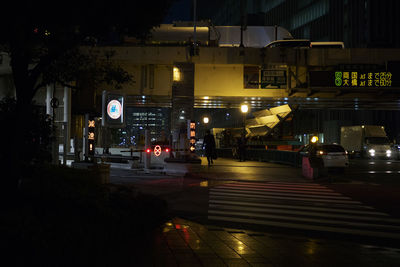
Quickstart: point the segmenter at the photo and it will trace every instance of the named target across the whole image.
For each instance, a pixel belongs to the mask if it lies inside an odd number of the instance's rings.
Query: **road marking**
[[[363,221],[375,221],[391,223],[400,223],[400,220],[387,218],[378,217],[354,216],[346,215],[335,213],[330,212],[330,210],[325,210],[325,212],[314,212],[300,211],[280,209],[272,209],[271,207],[265,208],[250,207],[246,207],[246,211],[259,212],[270,214],[273,213],[285,214],[294,215],[301,215],[319,217],[335,218],[347,219],[351,219]],[[209,208],[216,209],[240,211],[244,208],[239,206],[234,206],[215,204],[209,204]],[[278,206],[277,208],[283,208]]]
[[[272,192],[268,190],[258,190],[243,188],[244,189],[236,188],[232,189],[232,188],[221,187],[219,188],[212,188],[211,191],[216,192],[220,192],[247,193],[259,195],[271,195],[292,196],[294,197],[299,196],[301,197],[306,196],[305,195],[310,198],[317,198],[338,199],[349,199],[351,198],[340,195],[338,197],[337,195],[333,195],[333,196],[329,194],[328,195],[324,194],[317,195],[306,193],[299,192],[295,191],[294,193],[288,193],[280,192],[282,193],[276,192]]]
[[[400,220],[392,218],[386,213],[376,211],[373,207],[366,206],[360,202],[351,199],[320,185],[308,184],[300,188],[294,183],[260,183],[237,182],[228,183],[213,187],[209,191],[209,202],[208,219],[213,220],[275,226],[301,229],[352,234],[375,237],[400,239]]]
[[[320,207],[304,206],[296,205],[298,206],[281,204],[258,203],[249,203],[242,201],[217,200],[210,199],[209,202],[211,204],[229,204],[233,205],[263,207],[279,208],[295,210],[300,210],[323,211],[327,211],[331,212],[344,213],[368,215],[385,216],[389,216],[388,214],[380,212],[367,211],[359,210],[355,210],[354,208],[365,208],[365,206],[354,206],[353,205],[353,209],[343,209],[332,207]],[[352,206],[345,206],[350,208]]]
[[[373,231],[355,229],[351,229],[340,227],[325,226],[311,225],[296,223],[292,223],[277,221],[279,222],[253,219],[238,218],[234,217],[214,216],[208,216],[209,220],[224,221],[228,221],[244,223],[281,227],[297,229],[310,230],[318,231],[339,233],[360,235],[362,236],[377,237],[381,238],[400,239],[400,234],[396,233],[392,233]]]
[[[311,191],[307,191],[292,189],[288,188],[287,190],[286,188],[281,190],[281,189],[261,188],[249,187],[245,187],[246,189],[255,191],[270,192],[283,192],[291,193],[296,192],[294,193],[299,193],[303,194],[304,193],[312,195],[324,195],[339,196],[343,196],[339,193],[334,192],[330,192],[318,191],[319,192]],[[225,185],[217,188],[222,189],[230,189],[234,190],[235,189],[239,189],[243,190],[243,188],[236,186],[227,186]]]
[[[293,200],[317,202],[321,201],[321,199],[319,198],[312,198],[306,197],[308,198],[294,197],[280,197],[279,195],[275,196],[274,195],[270,195],[250,194],[252,195],[241,193],[233,193],[227,192],[229,193],[224,193],[224,191],[219,191],[213,190],[215,191],[210,191],[210,195],[221,196],[246,196],[251,198],[272,199]],[[343,200],[339,200],[325,199],[324,202],[336,203],[357,204],[361,204],[361,202],[357,201]]]

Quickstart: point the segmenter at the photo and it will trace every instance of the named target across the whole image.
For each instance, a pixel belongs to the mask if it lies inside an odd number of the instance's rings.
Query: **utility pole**
[[[244,50],[243,35],[243,31],[245,31],[247,27],[246,24],[246,0],[241,0],[240,5],[241,16],[240,23],[240,38],[239,55],[243,56],[244,54]]]

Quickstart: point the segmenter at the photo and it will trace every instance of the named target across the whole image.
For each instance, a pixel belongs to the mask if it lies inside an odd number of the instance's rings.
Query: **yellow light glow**
[[[205,123],[205,124],[209,123],[209,118],[208,117],[204,117],[203,119],[203,123]]]
[[[175,67],[173,67],[173,81],[180,81],[181,79],[181,73],[179,68]]]
[[[241,112],[243,113],[247,113],[248,111],[248,105],[246,104],[242,104],[241,107]]]
[[[208,181],[203,181],[201,182],[200,183],[200,187],[208,187]]]
[[[317,136],[313,136],[310,141],[312,142],[310,143],[316,143],[318,141],[318,137]]]

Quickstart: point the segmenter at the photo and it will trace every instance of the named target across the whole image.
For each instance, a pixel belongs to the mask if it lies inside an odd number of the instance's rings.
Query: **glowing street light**
[[[245,126],[246,115],[249,109],[248,105],[246,104],[242,104],[240,108],[242,113],[243,113],[243,134],[247,133],[246,132],[246,124]]]
[[[241,107],[241,112],[243,113],[247,113],[248,111],[248,105],[246,104],[242,104]]]
[[[203,117],[203,122],[204,124],[208,124],[209,122],[209,118],[207,117]]]
[[[318,137],[316,136],[312,136],[310,140],[310,142],[314,144],[318,142]]]

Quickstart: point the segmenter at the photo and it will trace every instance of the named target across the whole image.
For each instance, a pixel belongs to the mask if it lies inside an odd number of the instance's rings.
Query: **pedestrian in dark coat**
[[[247,140],[244,134],[243,133],[239,139],[238,140],[238,144],[237,142],[238,147],[239,161],[245,161],[246,157],[247,144]]]
[[[216,148],[214,136],[211,134],[210,130],[207,130],[203,142],[203,146],[205,150],[205,154],[207,158],[208,163],[209,167],[212,163],[213,165],[213,157],[215,152],[215,146]]]

